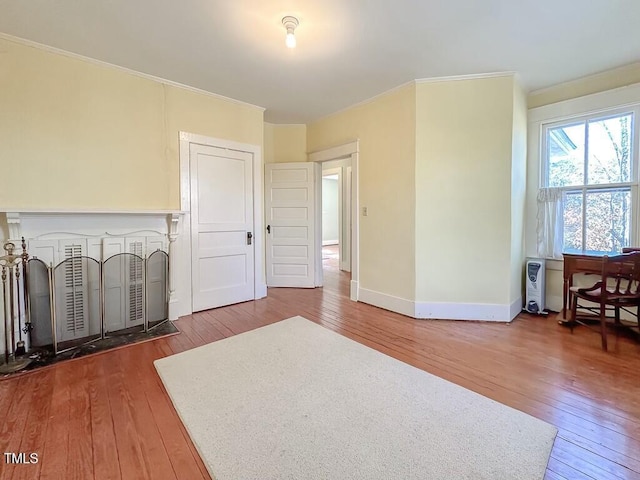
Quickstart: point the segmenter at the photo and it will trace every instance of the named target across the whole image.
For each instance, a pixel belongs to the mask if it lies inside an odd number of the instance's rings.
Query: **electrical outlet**
[[[368,208],[365,206],[363,206],[362,209],[362,215],[364,216],[368,216]]]

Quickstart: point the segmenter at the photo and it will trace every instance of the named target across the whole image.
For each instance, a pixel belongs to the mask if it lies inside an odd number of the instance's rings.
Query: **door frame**
[[[315,162],[319,164],[326,161],[339,160],[350,158],[352,171],[351,206],[351,273],[350,296],[351,300],[358,301],[359,272],[359,159],[359,139],[345,144],[313,152],[308,154],[308,161]],[[322,274],[322,249],[321,208],[319,216],[316,212],[316,272],[319,270]],[[321,194],[321,187],[320,189],[320,195],[316,195],[317,199]],[[321,226],[318,228],[318,220]]]
[[[175,300],[177,317],[193,313],[192,293],[191,210],[190,163],[190,145],[195,144],[248,153],[253,156],[253,207],[254,211],[253,228],[254,256],[254,299],[264,298],[267,294],[265,277],[264,254],[263,201],[263,165],[262,150],[260,146],[179,131],[180,192],[181,224],[178,229],[179,233],[176,240],[176,269]]]

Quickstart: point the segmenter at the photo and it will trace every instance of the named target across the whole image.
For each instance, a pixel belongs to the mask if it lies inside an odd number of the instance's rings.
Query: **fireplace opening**
[[[167,299],[168,259],[166,252],[158,250],[145,259],[133,253],[121,253],[112,256],[101,262],[91,257],[71,255],[54,267],[48,267],[39,259],[30,259],[28,263],[28,296],[31,307],[32,343],[34,347],[52,347],[56,353],[93,341],[113,336],[144,332],[157,326],[168,319]]]
[[[8,308],[4,316],[13,312],[14,323],[25,334],[25,351],[7,350],[6,356],[15,361],[20,356],[29,360],[28,369],[142,340],[177,332],[168,318],[168,284],[169,256],[165,251],[157,250],[145,257],[134,253],[118,253],[102,261],[81,254],[81,250],[69,245],[64,252],[64,260],[55,265],[48,265],[39,258],[30,258],[24,249],[24,274],[13,290],[14,302],[4,301]],[[10,322],[5,322],[5,335],[11,336]]]

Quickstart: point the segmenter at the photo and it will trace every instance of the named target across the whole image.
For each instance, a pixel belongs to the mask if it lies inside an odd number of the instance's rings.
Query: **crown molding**
[[[98,66],[114,69],[141,78],[159,83],[165,85],[212,97],[239,105],[257,109],[264,112],[266,108],[221,95],[216,93],[187,85],[117,65],[54,47],[0,32],[0,39],[8,41],[25,46],[34,48],[51,53],[86,62]]]
[[[308,125],[305,123],[282,123],[282,124],[270,122],[265,121],[264,123],[276,127],[302,127],[302,126],[306,127]]]
[[[594,80],[601,78],[606,78],[617,72],[636,68],[640,68],[640,62],[634,62],[607,70],[605,70],[573,79],[546,87],[529,91],[528,95],[532,96],[551,92],[563,87],[569,87],[580,84],[585,81]],[[611,88],[611,90],[618,88],[622,88],[626,86],[632,85],[637,82],[632,81],[629,83]],[[586,94],[582,96],[590,95],[591,94]],[[597,91],[592,93],[598,93]]]
[[[470,74],[450,76],[434,77],[418,79],[414,80],[416,84],[433,83],[446,82],[459,81],[481,79],[491,78],[510,77],[515,77],[517,73],[512,71],[505,72],[494,72],[474,74]]]
[[[498,72],[475,74],[428,78],[416,79],[406,82],[361,101],[326,115],[320,117],[308,123],[311,124],[321,121],[349,110],[355,108],[365,105],[383,97],[394,93],[408,86],[429,83],[446,82],[489,78],[508,77],[512,77],[517,78],[517,72],[508,71],[510,72]]]

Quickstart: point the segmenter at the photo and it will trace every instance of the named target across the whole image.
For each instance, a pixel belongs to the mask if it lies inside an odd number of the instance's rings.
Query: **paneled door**
[[[190,150],[191,230],[192,244],[192,294],[193,312],[254,299],[253,182],[253,156],[249,153],[191,143]]]
[[[266,244],[266,269],[267,287],[304,287],[313,288],[315,284],[315,264],[314,260],[315,250],[315,175],[316,165],[312,162],[267,164],[265,172],[265,189],[266,195],[265,204],[267,229]]]

